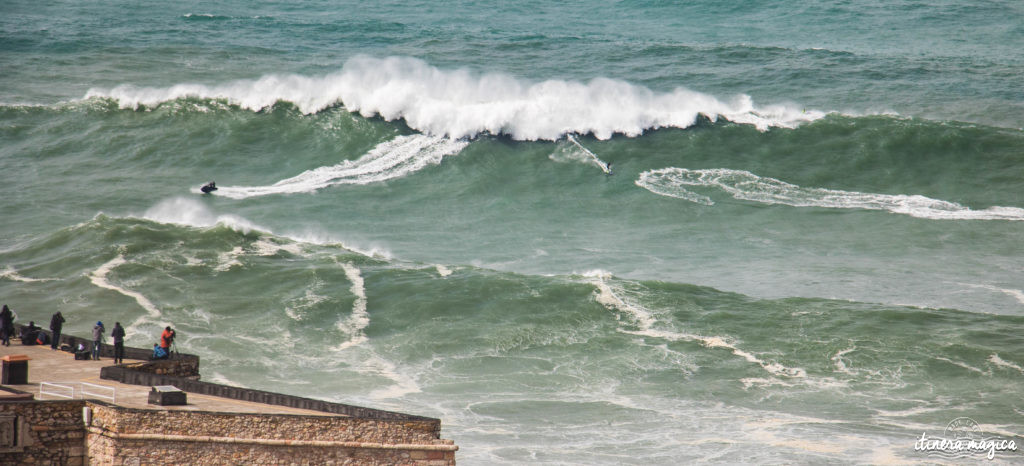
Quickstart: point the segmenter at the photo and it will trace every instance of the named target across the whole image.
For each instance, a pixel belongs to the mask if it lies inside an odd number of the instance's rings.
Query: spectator
[[[51,350],[57,350],[59,346],[62,326],[65,320],[61,312],[57,311],[51,318],[50,329],[52,333],[51,346]]]
[[[13,315],[9,307],[5,304],[0,312],[0,342],[5,346],[11,346],[9,341],[14,332],[13,319],[14,321]]]
[[[165,359],[168,357],[168,353],[162,349],[159,345],[155,343],[153,349],[153,353],[150,359],[156,360],[161,359]]]
[[[34,321],[30,321],[29,325],[22,328],[19,336],[22,341],[22,345],[36,345],[40,327],[34,325]]]
[[[93,328],[93,360],[100,360],[101,343],[102,343],[104,336],[105,328],[100,320]]]
[[[115,322],[115,326],[112,331],[112,335],[114,347],[114,360],[115,364],[123,363],[124,351],[124,341],[125,331],[119,322]]]

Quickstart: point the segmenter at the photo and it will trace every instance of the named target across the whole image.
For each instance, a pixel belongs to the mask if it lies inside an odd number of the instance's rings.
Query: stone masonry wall
[[[425,420],[386,420],[331,416],[309,416],[274,414],[249,414],[182,411],[144,410],[90,403],[92,420],[89,430],[88,453],[90,462],[96,464],[186,464],[200,462],[210,464],[391,464],[454,465],[456,448],[451,441],[436,438],[436,422]]]
[[[86,430],[83,420],[83,409],[87,402],[80,400],[58,401],[7,401],[0,403],[0,465],[44,465],[55,464],[73,466],[86,464],[85,438]]]
[[[191,378],[195,380],[199,380],[199,362],[198,358],[177,358],[172,359],[124,364],[124,367],[129,370],[160,375],[165,375]]]

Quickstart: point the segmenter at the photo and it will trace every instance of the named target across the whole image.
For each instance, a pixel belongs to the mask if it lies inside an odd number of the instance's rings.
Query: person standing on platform
[[[119,322],[115,322],[115,326],[112,331],[111,335],[113,339],[114,349],[114,360],[115,364],[119,364],[123,363],[124,351],[124,341],[125,331]]]
[[[93,360],[100,360],[101,344],[103,340],[105,329],[101,321],[99,320],[93,329]]]
[[[176,335],[175,331],[169,326],[167,326],[161,335],[160,340],[160,347],[165,351],[168,356],[170,356],[171,350],[171,345]]]
[[[65,320],[61,312],[57,311],[51,318],[50,329],[52,333],[51,345],[51,349],[55,350],[59,348],[60,338],[63,324]]]
[[[10,346],[10,338],[14,332],[13,319],[14,321],[13,315],[9,307],[5,304],[0,312],[0,341],[5,346]]]

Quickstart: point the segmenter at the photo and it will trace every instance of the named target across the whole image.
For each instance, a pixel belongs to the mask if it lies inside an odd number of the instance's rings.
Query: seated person
[[[151,360],[167,359],[169,355],[166,351],[157,344],[154,344],[153,354],[152,355]]]
[[[22,327],[20,335],[19,335],[23,345],[35,345],[38,337],[39,332],[41,328],[37,326],[35,326],[34,321],[30,321],[29,326]]]

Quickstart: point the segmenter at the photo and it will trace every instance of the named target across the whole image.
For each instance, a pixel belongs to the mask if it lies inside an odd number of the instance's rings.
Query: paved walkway
[[[187,394],[188,404],[183,406],[162,406],[148,404],[149,386],[123,384],[116,381],[100,379],[100,368],[113,364],[113,358],[105,358],[98,361],[75,360],[73,354],[61,351],[50,350],[49,345],[22,346],[19,339],[11,339],[11,346],[0,346],[0,358],[9,355],[25,355],[29,357],[28,385],[4,385],[19,390],[32,393],[37,400],[61,399],[61,397],[47,394],[40,395],[40,384],[44,382],[69,384],[75,388],[74,398],[82,398],[81,390],[83,382],[108,388],[92,388],[88,391],[99,393],[105,396],[84,395],[84,397],[110,402],[109,394],[113,388],[114,404],[125,407],[146,409],[280,414],[293,414],[327,416],[339,416],[335,414],[230,399],[192,393]],[[125,362],[142,362],[125,358]]]

